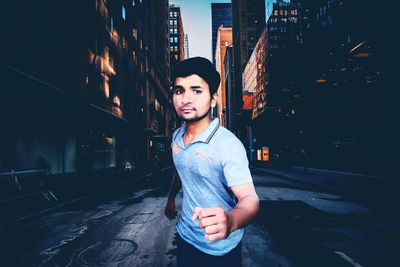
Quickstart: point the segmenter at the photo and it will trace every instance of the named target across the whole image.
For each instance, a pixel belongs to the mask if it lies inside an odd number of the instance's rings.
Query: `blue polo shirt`
[[[219,125],[219,121],[216,117],[209,125],[206,129],[189,144],[185,148],[183,138],[186,128],[184,124],[174,132],[171,146],[173,155],[174,164],[182,182],[183,198],[181,215],[177,224],[177,231],[183,239],[205,253],[218,256],[224,255],[237,246],[243,235],[243,229],[239,229],[231,233],[226,239],[213,242],[207,241],[204,236],[204,230],[199,225],[199,220],[194,221],[190,220],[194,212],[194,207],[212,207],[219,206],[223,207],[225,211],[229,211],[235,207],[236,203],[236,199],[230,187],[238,185],[252,182],[245,149],[242,143],[235,135],[225,128]]]

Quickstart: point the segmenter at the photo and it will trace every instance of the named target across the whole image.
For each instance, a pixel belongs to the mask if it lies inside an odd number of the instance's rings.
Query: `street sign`
[[[269,161],[269,147],[262,147],[262,161]]]

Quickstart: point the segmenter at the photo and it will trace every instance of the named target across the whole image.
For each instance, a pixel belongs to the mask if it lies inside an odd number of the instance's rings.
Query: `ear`
[[[217,105],[219,96],[217,92],[212,95],[211,103],[211,107],[213,108]]]

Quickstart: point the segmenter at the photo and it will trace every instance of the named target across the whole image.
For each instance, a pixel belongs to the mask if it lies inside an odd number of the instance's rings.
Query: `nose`
[[[190,93],[186,92],[184,94],[183,92],[182,99],[182,103],[187,104],[185,103],[190,103],[191,101],[191,97]]]

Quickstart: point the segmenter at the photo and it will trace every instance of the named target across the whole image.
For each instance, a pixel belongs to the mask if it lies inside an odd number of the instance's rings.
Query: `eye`
[[[183,90],[178,88],[179,89],[176,89],[172,92],[176,95],[179,95],[183,93]]]
[[[201,90],[195,89],[194,92],[194,94],[200,94],[203,92]]]

